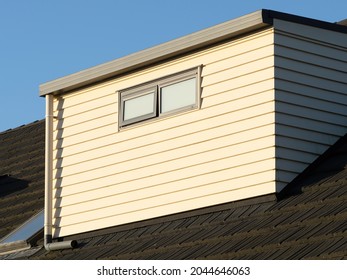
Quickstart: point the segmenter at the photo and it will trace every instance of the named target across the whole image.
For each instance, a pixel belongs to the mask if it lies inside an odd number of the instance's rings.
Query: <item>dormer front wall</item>
[[[54,237],[64,236],[166,215],[275,192],[276,188],[275,159],[274,31],[270,28],[156,65],[121,76],[100,84],[59,96],[54,96],[54,117],[53,186],[54,190],[53,213]],[[193,68],[201,69],[201,86],[199,108],[141,122],[120,129],[119,122],[119,91]]]
[[[320,155],[325,151],[342,136],[347,133],[347,34],[291,22],[275,19],[274,23],[275,31],[275,74],[276,144],[277,191],[280,191]]]

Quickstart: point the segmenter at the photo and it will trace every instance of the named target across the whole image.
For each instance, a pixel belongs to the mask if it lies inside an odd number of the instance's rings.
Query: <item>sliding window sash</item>
[[[134,124],[158,117],[163,117],[189,110],[199,108],[200,104],[200,92],[201,82],[200,77],[201,67],[197,67],[174,74],[140,85],[119,91],[119,127],[122,128]]]

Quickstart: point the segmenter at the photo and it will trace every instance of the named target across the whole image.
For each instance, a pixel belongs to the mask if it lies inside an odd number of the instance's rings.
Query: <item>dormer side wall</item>
[[[347,133],[347,34],[275,19],[274,23],[275,31],[275,89],[276,149],[276,165],[277,193],[281,190],[342,136]]]
[[[273,29],[269,28],[141,70],[83,89],[59,96],[54,96],[53,186],[54,190],[53,212],[54,238],[152,218],[199,208],[276,192],[275,156],[274,49]],[[123,128],[119,127],[119,91],[192,68],[201,67],[201,87],[199,108],[139,123]]]

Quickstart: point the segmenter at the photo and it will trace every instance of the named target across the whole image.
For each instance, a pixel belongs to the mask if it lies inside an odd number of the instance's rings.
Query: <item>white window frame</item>
[[[151,84],[152,85],[143,86],[139,88],[132,89],[128,91],[122,96],[121,101],[120,116],[121,116],[120,120],[123,126],[130,125],[128,124],[136,123],[140,122],[144,120],[150,119],[157,116],[158,112],[157,111],[157,102],[158,98],[157,97],[158,93],[157,88],[155,85]],[[154,94],[153,108],[153,112],[133,118],[124,121],[125,103],[128,101],[132,99],[146,95],[152,93]]]
[[[147,121],[153,119],[164,117],[171,115],[180,113],[186,111],[195,109],[200,108],[201,80],[201,66],[190,69],[168,76],[166,76],[150,82],[129,88],[125,89],[119,91],[119,129],[124,128],[129,126]],[[161,89],[164,87],[188,80],[192,79],[195,78],[196,85],[195,86],[195,103],[190,105],[181,107],[167,112],[161,112]],[[130,119],[124,121],[125,105],[126,101],[127,101],[147,94],[154,91],[154,111],[151,113]]]

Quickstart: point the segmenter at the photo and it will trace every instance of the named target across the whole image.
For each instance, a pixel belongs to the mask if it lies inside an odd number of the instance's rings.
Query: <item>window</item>
[[[122,125],[125,125],[138,122],[144,120],[157,116],[157,108],[156,110],[157,104],[157,90],[154,86],[149,88],[143,88],[138,90],[134,92],[128,92],[122,99],[122,106],[121,110],[122,114]]]
[[[44,222],[44,211],[42,210],[37,214],[24,223],[16,229],[2,239],[0,240],[0,244],[8,243],[21,240],[27,240],[43,228]]]
[[[161,104],[160,113],[166,113],[180,109],[187,108],[191,108],[195,107],[197,95],[196,97],[196,77],[187,80],[181,81],[161,87],[160,90],[160,96]]]
[[[137,123],[142,121],[188,110],[198,108],[199,104],[199,68],[195,68],[190,70],[156,80],[143,85],[138,86],[120,91],[120,110],[119,119],[120,127],[124,127],[128,125]]]

